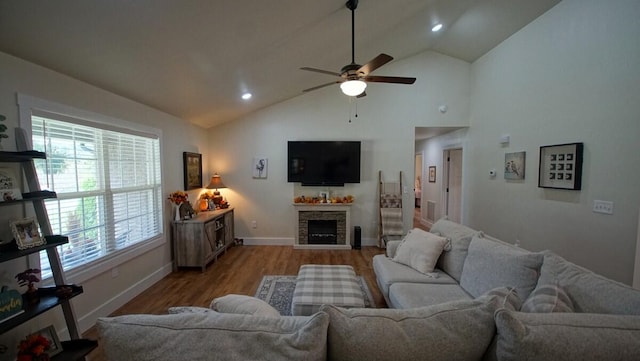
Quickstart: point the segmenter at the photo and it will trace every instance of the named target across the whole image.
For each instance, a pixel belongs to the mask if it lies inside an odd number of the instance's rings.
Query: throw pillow
[[[431,232],[450,239],[450,247],[443,252],[437,263],[437,268],[441,269],[451,276],[459,283],[468,250],[469,245],[473,236],[478,232],[470,228],[455,222],[448,220],[445,216],[433,224],[430,231]]]
[[[275,318],[236,314],[212,313],[187,313],[168,315],[129,315],[98,319],[97,326],[102,346],[108,360],[129,361],[141,361],[210,360],[214,359],[235,360],[308,360],[326,361],[326,338],[329,319],[327,314],[320,312],[308,317],[283,317]]]
[[[497,345],[497,356],[500,361],[524,360],[535,361],[568,361],[579,360],[583,361],[598,360],[637,360],[640,353],[640,316],[596,314],[564,313],[555,313],[537,314],[499,310],[495,316],[498,340]]]
[[[536,287],[527,300],[526,300],[521,309],[522,312],[541,313],[564,312],[574,312],[573,304],[571,300],[564,290],[557,285],[544,285]]]
[[[526,299],[536,286],[540,269],[543,259],[543,254],[529,252],[497,240],[488,239],[476,234],[471,241],[461,276],[460,285],[472,296],[477,297],[494,288],[504,286],[514,287],[521,299]]]
[[[425,307],[406,309],[345,309],[330,305],[322,305],[321,311],[328,313],[330,317],[327,340],[328,346],[328,360],[344,361],[355,360],[377,361],[376,360],[411,361],[419,359],[424,361],[435,360],[480,360],[493,336],[495,327],[493,319],[494,307],[490,304],[477,301],[456,301]]]
[[[401,244],[400,244],[393,260],[406,265],[424,274],[433,272],[437,261],[444,248],[447,243],[447,239],[430,233],[420,229],[414,228],[408,232]]]
[[[225,296],[214,299],[211,303],[210,308],[218,312],[223,313],[245,314],[258,316],[271,317],[281,317],[280,313],[274,308],[266,302],[254,297],[243,295],[230,294]]]

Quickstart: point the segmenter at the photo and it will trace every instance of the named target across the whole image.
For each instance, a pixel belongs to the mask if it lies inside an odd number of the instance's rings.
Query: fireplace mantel
[[[350,212],[352,203],[319,203],[315,204],[299,203],[294,203],[293,205],[296,211],[295,236],[294,249],[351,249],[350,231],[351,227]],[[300,218],[301,212],[343,212],[346,218],[346,224],[343,230],[342,229],[343,234],[339,234],[339,238],[344,240],[344,243],[334,245],[314,244],[306,244],[306,239],[301,242],[300,235]]]

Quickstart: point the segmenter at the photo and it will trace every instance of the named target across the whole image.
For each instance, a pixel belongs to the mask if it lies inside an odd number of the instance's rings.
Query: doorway
[[[463,151],[460,147],[455,149],[448,149],[444,150],[444,154],[443,161],[445,174],[443,180],[444,210],[444,214],[448,216],[449,220],[453,221],[457,223],[462,223],[462,217],[461,213],[462,207],[462,163]]]

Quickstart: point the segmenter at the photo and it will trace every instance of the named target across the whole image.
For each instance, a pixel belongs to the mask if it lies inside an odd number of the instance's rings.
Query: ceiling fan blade
[[[332,82],[331,82],[317,86],[303,90],[303,92],[308,92],[322,88],[328,86],[339,83],[341,83],[341,81],[334,81]]]
[[[382,53],[358,69],[358,73],[362,73],[366,75],[372,72],[378,68],[393,60],[393,59],[394,58],[389,55]]]
[[[379,76],[367,76],[362,78],[363,81],[370,82],[392,83],[401,84],[413,84],[416,80],[416,78],[404,77]]]
[[[330,71],[319,69],[312,68],[308,67],[304,67],[300,68],[302,70],[320,73],[324,74],[331,75],[338,77],[342,76],[341,75],[340,73]]]

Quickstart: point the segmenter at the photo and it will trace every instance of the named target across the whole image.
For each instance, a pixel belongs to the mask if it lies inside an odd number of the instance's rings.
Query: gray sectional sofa
[[[312,316],[280,316],[264,302],[247,296],[226,296],[211,303],[213,310],[189,307],[172,309],[168,315],[130,315],[100,319],[97,324],[101,343],[109,360],[394,360],[496,360],[504,361],[527,360],[640,360],[640,291],[598,275],[569,262],[550,252],[529,252],[494,239],[467,227],[443,219],[435,223],[430,234],[411,231],[402,242],[389,242],[386,255],[375,256],[373,262],[378,284],[388,303],[389,309],[347,309],[326,305]],[[411,239],[421,241],[425,236],[433,241],[437,251],[422,255],[419,248],[407,248]],[[430,262],[431,270],[421,267]],[[408,259],[393,259],[402,254]]]

